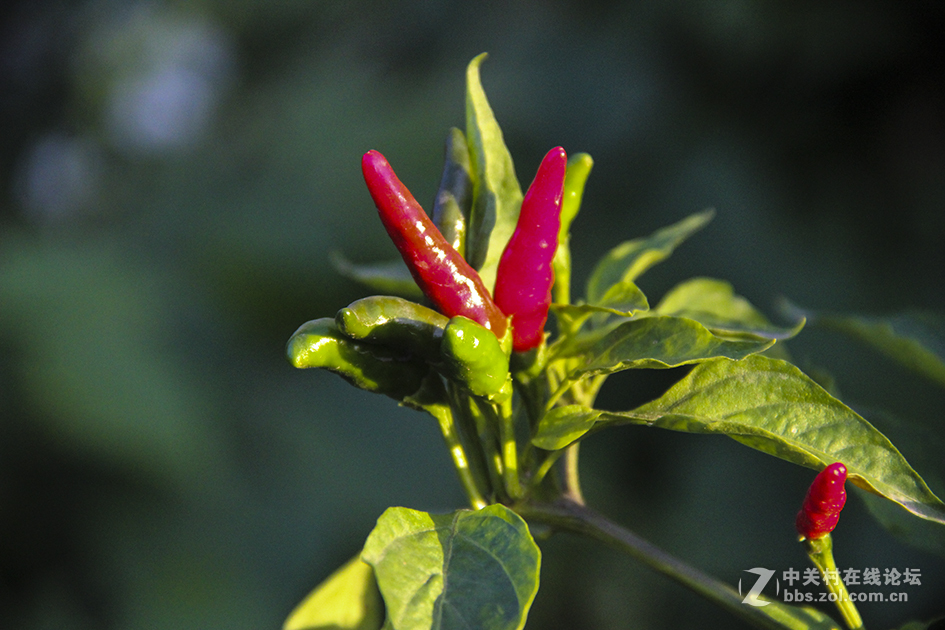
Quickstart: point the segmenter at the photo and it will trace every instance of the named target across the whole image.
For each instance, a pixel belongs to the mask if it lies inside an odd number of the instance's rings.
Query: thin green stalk
[[[425,409],[438,420],[441,431],[462,484],[473,508],[479,510],[489,505],[481,493],[476,477],[472,474],[466,454],[456,432],[450,408],[444,405],[430,405]]]
[[[511,402],[498,407],[493,404],[476,399],[479,409],[491,419],[494,426],[498,428],[504,475],[506,493],[514,500],[521,499],[523,495],[519,475],[517,445],[513,421]]]
[[[543,481],[546,475],[564,452],[564,450],[559,450],[549,453],[536,470],[529,482],[531,490],[537,489]]]
[[[480,435],[480,428],[470,412],[468,397],[460,393],[454,383],[447,383],[446,387],[449,404],[457,434],[466,451],[469,461],[471,472],[478,481],[478,486],[483,489],[483,494],[490,503],[494,501],[494,494],[499,486],[495,485],[502,476],[493,474],[492,465],[488,460]]]
[[[495,443],[494,433],[487,420],[479,410],[478,406],[474,405],[468,396],[462,393],[451,383],[448,387],[450,403],[454,413],[462,418],[462,422],[470,426],[471,431],[475,432],[490,485],[495,493],[502,493],[503,485],[503,466],[500,454]]]
[[[583,506],[585,503],[580,484],[578,468],[579,449],[580,443],[576,442],[566,448],[564,457],[562,470],[563,474],[563,496]]]
[[[545,406],[545,414],[552,409],[560,398],[574,385],[574,382],[566,378],[565,377],[554,391],[549,398]]]
[[[832,540],[829,533],[818,539],[806,540],[805,545],[808,555],[819,571],[825,586],[836,598],[834,602],[850,630],[863,629],[863,622],[854,603],[850,599],[849,594],[840,576],[835,563],[832,551]]]
[[[819,616],[817,611],[789,606],[772,601],[767,606],[759,607],[744,604],[742,596],[730,586],[691,566],[586,507],[570,501],[562,501],[555,504],[526,504],[515,506],[516,511],[528,521],[545,524],[562,530],[583,534],[620,549],[654,569],[757,627],[777,630],[818,627],[835,628],[828,618]]]

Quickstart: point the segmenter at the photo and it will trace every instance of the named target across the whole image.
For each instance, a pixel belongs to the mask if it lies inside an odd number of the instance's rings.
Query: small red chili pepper
[[[383,224],[418,285],[440,312],[450,318],[462,315],[491,330],[500,339],[506,331],[506,318],[493,301],[477,272],[466,261],[445,239],[410,192],[398,178],[390,165],[381,153],[371,150],[362,157],[362,172]]]
[[[512,317],[513,349],[518,352],[530,350],[541,343],[549,308],[554,277],[552,264],[558,241],[561,205],[567,158],[564,148],[556,147],[546,154],[529,189],[524,196],[516,228],[505,249],[498,265],[494,299],[502,312]]]
[[[836,527],[840,513],[846,501],[846,495],[844,484],[847,477],[847,469],[842,463],[838,462],[827,467],[819,473],[812,483],[801,508],[796,517],[796,529],[801,536],[808,539],[818,539],[828,534]]]

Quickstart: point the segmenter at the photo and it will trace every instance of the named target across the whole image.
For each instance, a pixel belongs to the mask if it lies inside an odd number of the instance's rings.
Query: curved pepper
[[[506,318],[493,301],[478,274],[446,240],[435,226],[409,191],[400,181],[383,155],[373,149],[362,157],[362,171],[369,190],[385,227],[416,282],[423,292],[444,315],[451,317],[463,315],[489,329],[498,337],[504,335],[506,328]]]
[[[500,341],[488,330],[467,318],[459,316],[451,319],[444,331],[441,347],[446,376],[461,384],[473,394],[486,397],[497,402],[504,402],[512,396],[512,386],[509,374],[509,358]]]
[[[387,395],[397,400],[401,400],[416,393],[420,389],[429,370],[426,365],[414,359],[410,359],[384,349],[357,342],[345,337],[337,328],[333,318],[322,318],[305,323],[293,334],[287,345],[287,357],[296,368],[321,368],[334,372],[361,389]]]
[[[545,156],[531,185],[525,195],[516,228],[503,253],[498,266],[495,294],[496,303],[503,312],[512,317],[513,349],[519,353],[537,347],[541,342],[551,300],[551,291],[554,280],[552,263],[558,242],[561,205],[567,158],[564,148],[556,147]]]
[[[827,467],[819,473],[812,483],[801,508],[796,518],[796,529],[802,537],[813,540],[820,538],[828,534],[836,527],[840,513],[846,501],[846,495],[844,484],[847,477],[847,469],[842,463],[838,462]]]
[[[469,151],[465,137],[460,129],[452,128],[446,142],[444,166],[440,184],[431,213],[433,222],[447,241],[461,255],[465,255],[465,245],[467,221],[472,204],[473,189]]]
[[[340,331],[349,338],[378,344],[393,350],[414,354],[431,361],[438,361],[443,331],[449,321],[447,317],[429,308],[402,298],[390,296],[372,296],[355,301],[337,313],[335,320]]]

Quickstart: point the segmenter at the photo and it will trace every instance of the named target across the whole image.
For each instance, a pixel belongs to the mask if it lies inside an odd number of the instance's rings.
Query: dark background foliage
[[[712,206],[717,220],[640,282],[651,299],[693,274],[723,278],[777,320],[777,297],[815,308],[882,314],[903,308],[945,309],[945,43],[945,11],[939,2],[803,2],[761,4],[738,0],[607,2],[342,2],[19,0],[0,11],[0,627],[30,629],[275,628],[306,591],[358,550],[377,516],[390,504],[446,512],[464,503],[433,421],[323,374],[293,371],[283,357],[284,342],[302,321],[331,314],[365,291],[334,273],[330,251],[364,262],[395,256],[360,180],[359,156],[371,147],[383,151],[420,200],[433,199],[447,128],[463,125],[464,67],[474,55],[489,51],[482,78],[526,186],[545,150],[555,145],[592,154],[597,161],[573,235],[576,286],[606,249]],[[626,428],[590,439],[583,449],[584,486],[592,505],[733,585],[755,566],[803,570],[807,561],[794,539],[793,517],[813,473],[760,455],[729,440]],[[732,627],[732,617],[615,552],[570,537],[545,542],[543,581],[529,627]],[[835,375],[843,398],[861,410],[890,409],[878,422],[941,496],[944,395],[880,356],[811,329],[790,345],[799,366]],[[871,628],[942,613],[945,570],[941,557],[904,546],[873,522],[860,499],[852,498],[835,538],[840,567],[918,568],[924,583],[907,588],[909,603],[862,606]],[[616,376],[602,395],[602,406],[625,409],[666,387],[671,374]]]

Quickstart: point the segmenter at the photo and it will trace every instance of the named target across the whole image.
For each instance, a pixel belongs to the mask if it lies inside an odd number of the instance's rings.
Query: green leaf
[[[388,262],[371,264],[359,264],[349,261],[342,255],[336,252],[331,254],[331,260],[338,272],[346,277],[357,281],[380,293],[415,299],[423,298],[423,294],[415,282],[405,264],[400,259]]]
[[[583,350],[584,363],[573,370],[569,377],[573,380],[579,377],[611,373],[632,368],[671,368],[715,358],[741,359],[751,354],[763,351],[771,346],[775,341],[761,339],[729,340],[714,335],[702,325],[695,321],[677,317],[646,317],[624,322]]]
[[[312,591],[291,613],[284,624],[283,630],[379,630],[382,622],[382,604],[372,568],[357,556],[345,564]]]
[[[619,302],[612,305],[587,304],[581,303],[576,304],[552,303],[550,309],[557,319],[559,336],[555,343],[553,354],[566,356],[578,353],[601,338],[627,318],[648,311],[650,305],[644,293],[632,282],[621,283],[624,291],[618,298]],[[587,331],[579,332],[586,322],[592,322]]]
[[[478,511],[461,510],[441,516],[399,507],[389,508],[379,519],[364,548],[363,557],[373,568],[386,605],[390,625],[397,630],[472,628],[488,630],[519,629],[524,626],[528,610],[538,589],[540,553],[523,519],[504,506],[496,503]]]
[[[945,557],[945,529],[936,523],[926,520],[914,518],[897,505],[884,500],[870,493],[864,491],[859,493],[869,511],[883,527],[897,538],[919,549]]]
[[[583,319],[590,315],[599,314],[614,315],[622,317],[630,317],[649,309],[648,301],[644,293],[632,282],[620,283],[620,294],[614,293],[614,300],[609,304],[551,304],[550,309],[558,316],[563,315],[573,320]]]
[[[939,417],[902,417],[885,410],[869,408],[860,411],[865,418],[893,439],[899,449],[908,453],[912,465],[923,472],[923,477],[935,493],[945,486],[942,454],[945,450],[945,435],[942,431]],[[899,506],[866,492],[860,492],[870,512],[885,529],[904,542],[917,548],[945,557],[945,529],[936,523],[915,518]]]
[[[537,446],[551,450],[561,448],[581,435],[609,424],[642,424],[682,432],[726,435],[753,448],[797,464],[817,469],[841,460],[848,468],[850,481],[860,487],[897,503],[917,516],[945,524],[945,506],[886,437],[865,420],[827,392],[790,363],[756,355],[737,362],[713,361],[699,365],[658,399],[628,412],[607,412],[573,406],[547,415],[539,424],[533,441]]]
[[[806,315],[810,318],[811,324],[839,331],[866,343],[908,368],[940,385],[945,385],[945,317],[938,313],[911,311],[884,317],[810,312],[800,309],[792,309],[796,313]]]
[[[485,52],[472,60],[467,69],[466,120],[466,134],[471,160],[473,184],[473,205],[466,241],[466,259],[479,273],[486,287],[492,290],[495,283],[497,266],[502,253],[516,226],[523,196],[514,168],[512,158],[481,84],[479,68],[486,57]]]
[[[587,302],[593,304],[604,304],[613,303],[613,298],[607,294],[611,291],[620,292],[624,290],[615,286],[622,282],[633,282],[646,270],[668,257],[680,243],[705,226],[714,217],[714,211],[708,210],[690,216],[680,222],[659,230],[648,237],[627,241],[614,248],[600,260],[589,278],[587,288]]]
[[[649,304],[646,297],[633,281],[625,280],[617,283],[610,288],[600,303],[589,305],[601,312],[627,317],[649,310]]]
[[[699,322],[716,334],[732,336],[750,336],[768,339],[785,340],[794,336],[804,327],[804,319],[792,327],[780,327],[774,325],[746,299],[734,293],[732,285],[725,281],[708,278],[693,278],[678,285],[668,292],[652,312],[657,315],[670,315],[690,318]]]
[[[531,441],[536,447],[551,451],[559,450],[568,446],[593,430],[604,426],[595,427],[600,419],[603,423],[609,416],[601,420],[606,412],[577,404],[563,406],[554,407],[543,416],[536,427]],[[628,419],[627,424],[634,421]]]

